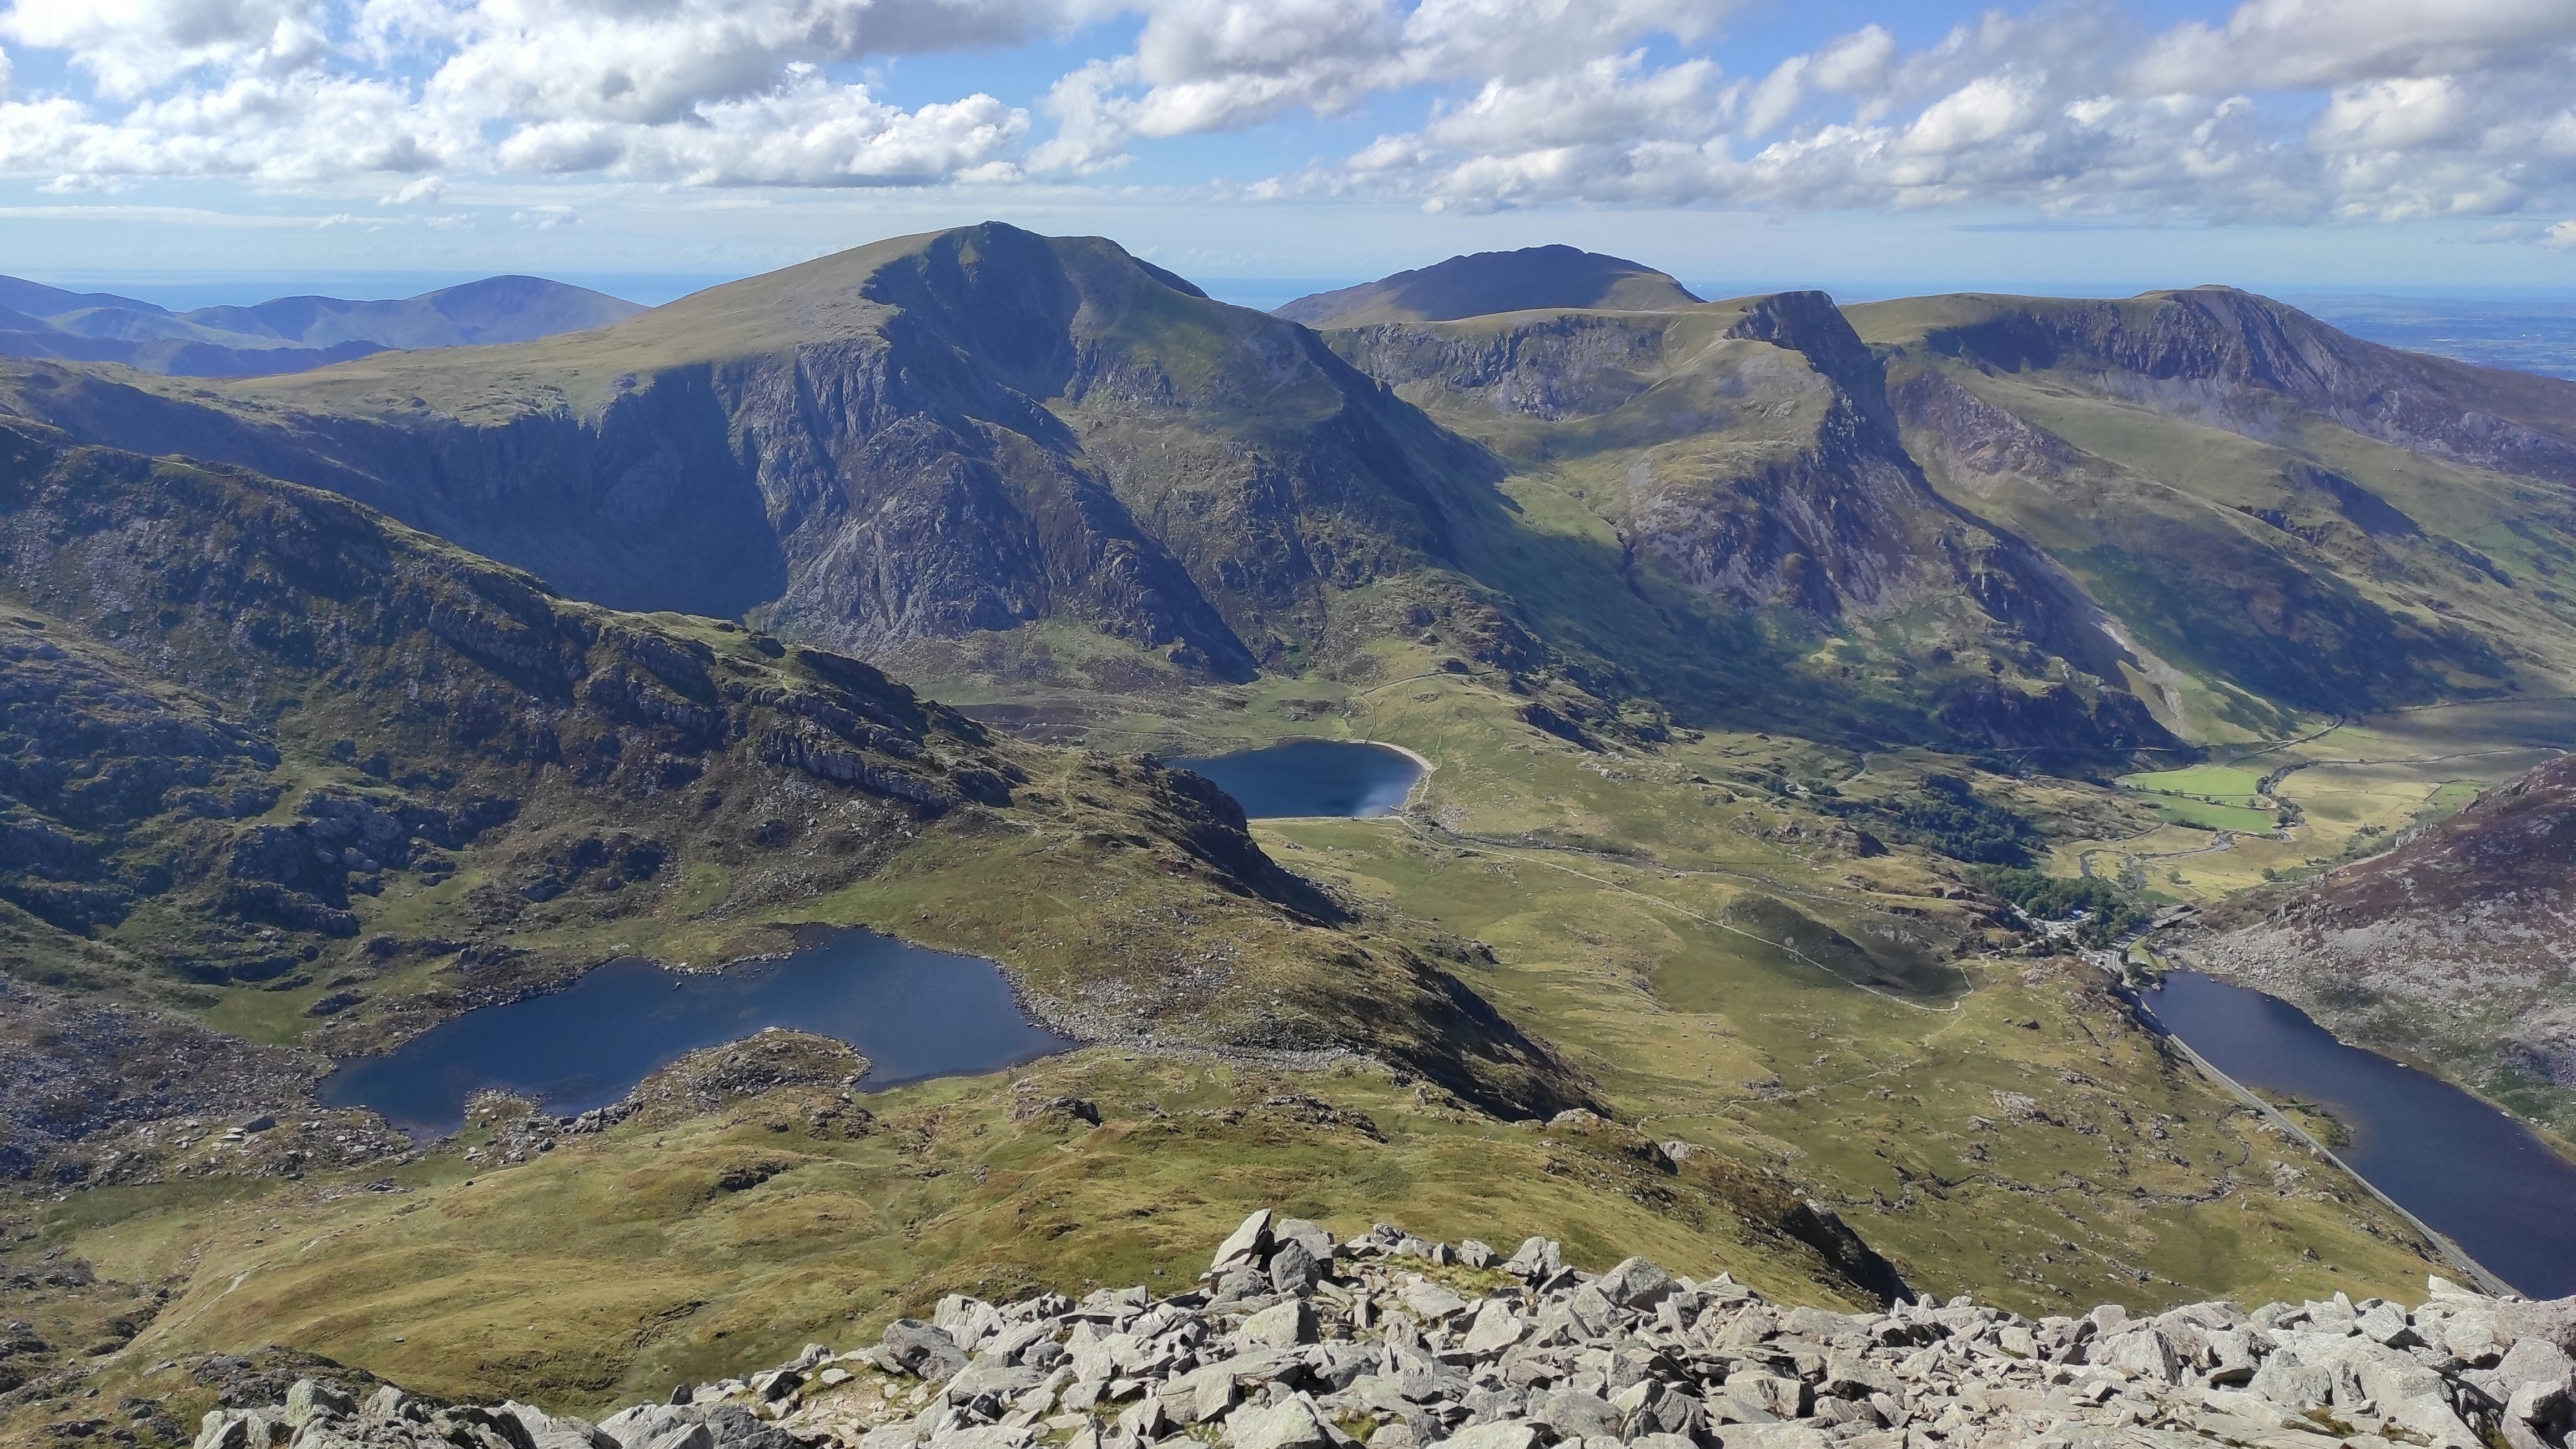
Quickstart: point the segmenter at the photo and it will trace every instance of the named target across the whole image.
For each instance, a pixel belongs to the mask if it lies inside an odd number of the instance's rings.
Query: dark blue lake
[[[616,1102],[646,1076],[696,1049],[736,1040],[775,1025],[849,1042],[873,1063],[864,1084],[871,1091],[922,1078],[999,1070],[1078,1045],[1028,1021],[998,966],[979,958],[934,951],[856,930],[772,962],[747,963],[717,974],[679,974],[642,959],[618,959],[592,970],[562,992],[466,1013],[415,1037],[388,1055],[346,1062],[320,1085],[319,1095],[330,1106],[371,1108],[413,1135],[438,1135],[460,1127],[468,1098],[487,1088],[535,1096],[552,1112],[565,1116]]]
[[[2525,1294],[2541,1299],[2576,1293],[2576,1170],[2519,1121],[2443,1080],[2341,1042],[2294,1007],[2273,997],[2179,970],[2141,998],[2160,1023],[2241,1084],[2316,1101],[2352,1129],[2353,1142],[2336,1153],[2376,1186]]]
[[[1424,770],[1410,755],[1379,744],[1303,739],[1214,757],[1168,760],[1169,765],[1194,771],[1217,783],[1254,819],[1322,816],[1363,817],[1387,815],[1398,809]]]

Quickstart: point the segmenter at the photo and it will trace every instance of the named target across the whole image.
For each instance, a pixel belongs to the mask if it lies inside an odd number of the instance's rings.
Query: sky
[[[2065,0],[1986,7],[1941,0],[323,0],[0,0],[0,272],[194,303],[312,290],[379,294],[502,271],[556,275],[648,301],[880,238],[991,218],[1054,233],[1103,234],[1234,299],[1265,304],[1458,254],[1560,241],[1647,261],[1713,293],[1824,285],[1846,298],[1967,288],[2084,294],[2221,281],[2268,291],[2576,296],[2576,0]]]

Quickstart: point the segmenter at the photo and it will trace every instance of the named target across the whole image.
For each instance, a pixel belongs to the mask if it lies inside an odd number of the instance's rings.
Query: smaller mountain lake
[[[416,1138],[452,1132],[462,1124],[466,1101],[479,1090],[498,1089],[535,1097],[553,1114],[571,1115],[616,1102],[645,1077],[694,1050],[736,1040],[773,1026],[797,1029],[845,1041],[870,1059],[866,1091],[925,1078],[996,1071],[1079,1045],[1029,1022],[997,965],[979,958],[929,950],[866,931],[851,931],[773,961],[746,963],[713,975],[675,972],[639,957],[608,961],[560,992],[470,1012],[432,1028],[386,1055],[347,1062],[322,1082],[318,1095],[331,1107],[368,1107]]]
[[[2336,1154],[2374,1185],[2528,1296],[2547,1299],[2576,1291],[2576,1168],[2515,1119],[2444,1080],[2340,1041],[2288,1002],[2191,972],[2177,971],[2140,998],[2163,1026],[2243,1085],[2315,1101],[2351,1129],[2352,1141]]]
[[[1397,810],[1426,770],[1414,757],[1398,749],[1373,743],[1300,739],[1213,757],[1172,759],[1164,763],[1208,777],[1240,804],[1249,818],[1370,817],[1387,815]]]

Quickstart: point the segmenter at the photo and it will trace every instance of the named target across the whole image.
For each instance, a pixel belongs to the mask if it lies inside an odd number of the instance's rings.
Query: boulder
[[[1534,1236],[1525,1239],[1516,1252],[1502,1265],[1504,1270],[1524,1279],[1545,1279],[1561,1271],[1563,1266],[1561,1248],[1553,1241]]]
[[[2408,1397],[2392,1402],[2380,1400],[2379,1407],[2387,1419],[2414,1431],[2436,1449],[2483,1449],[2483,1440],[2458,1418],[2447,1399],[2438,1390]]]
[[[1809,1424],[1798,1423],[1729,1424],[1712,1432],[1721,1449],[1826,1449],[1830,1442],[1823,1431]]]
[[[1613,1395],[1609,1401],[1620,1416],[1624,1437],[1633,1440],[1644,1435],[1694,1435],[1705,1427],[1707,1420],[1705,1407],[1696,1395],[1669,1387],[1656,1379],[1641,1379]]]
[[[1265,1266],[1274,1246],[1273,1211],[1265,1208],[1249,1215],[1218,1248],[1204,1277],[1219,1277],[1238,1269],[1260,1270]]]
[[[200,1432],[193,1443],[193,1449],[255,1449],[268,1449],[269,1437],[266,1421],[258,1416],[237,1411],[213,1410],[203,1415]],[[253,1439],[255,1419],[257,1439]]]
[[[1003,1407],[1038,1385],[1042,1377],[1036,1370],[1009,1365],[990,1359],[980,1359],[966,1365],[950,1378],[941,1392],[940,1400],[959,1407],[974,1406],[988,1416],[997,1417]]]
[[[1003,1325],[999,1311],[991,1304],[964,1295],[950,1295],[940,1300],[931,1323],[947,1334],[959,1349],[970,1356],[978,1351],[985,1340],[1000,1331]]]
[[[1487,1299],[1479,1306],[1461,1343],[1462,1349],[1481,1358],[1498,1355],[1519,1342],[1527,1334],[1529,1325],[1515,1310],[1511,1304],[1501,1299]]]
[[[1311,1397],[1299,1392],[1272,1406],[1238,1410],[1226,1420],[1225,1437],[1232,1449],[1334,1449],[1333,1432]]]
[[[1318,1342],[1318,1331],[1312,1307],[1304,1300],[1296,1299],[1277,1304],[1248,1317],[1233,1335],[1236,1345],[1247,1348],[1262,1347],[1285,1348]]]
[[[1233,1363],[1222,1362],[1199,1368],[1167,1384],[1160,1395],[1165,1416],[1175,1424],[1186,1426],[1214,1422],[1223,1418],[1241,1399]]]
[[[1738,1403],[1757,1410],[1775,1419],[1793,1419],[1800,1416],[1805,1387],[1800,1380],[1757,1370],[1739,1370],[1728,1375],[1723,1382],[1723,1392]]]
[[[1466,1309],[1469,1305],[1466,1299],[1444,1285],[1417,1275],[1408,1275],[1401,1284],[1398,1296],[1404,1307],[1427,1322],[1439,1322]]]
[[[1564,1304],[1567,1312],[1586,1337],[1598,1338],[1607,1335],[1616,1324],[1616,1307],[1596,1283],[1587,1283],[1580,1286]]]
[[[964,1368],[969,1359],[949,1333],[931,1324],[911,1319],[898,1319],[886,1325],[876,1357],[882,1365],[932,1381],[945,1381]]]
[[[1301,1295],[1311,1292],[1324,1276],[1323,1266],[1304,1242],[1296,1239],[1281,1239],[1270,1258],[1268,1276],[1273,1290],[1284,1295]]]
[[[536,1407],[511,1401],[491,1411],[496,1417],[506,1416],[517,1423],[526,1437],[529,1449],[621,1449],[620,1442],[588,1422],[574,1417],[552,1415]]]
[[[352,1415],[356,1406],[353,1398],[334,1387],[310,1378],[296,1380],[285,1397],[283,1418],[287,1424],[298,1429],[317,1418],[329,1419]]]
[[[1619,1438],[1622,1416],[1618,1408],[1600,1395],[1565,1389],[1534,1397],[1530,1409],[1532,1418],[1545,1424],[1563,1439],[1577,1439],[1596,1436]]]
[[[2576,1295],[2566,1298],[2533,1302],[2507,1300],[2494,1304],[2494,1319],[2497,1336],[2508,1348],[2530,1340],[2539,1340],[2570,1354],[2576,1354]]]
[[[1453,1434],[1444,1442],[1452,1449],[1538,1449],[1541,1434],[1538,1426],[1522,1421],[1501,1421],[1487,1424],[1472,1425]],[[1371,1444],[1373,1449],[1376,1442],[1373,1437]]]
[[[1296,1218],[1277,1219],[1272,1228],[1273,1244],[1282,1244],[1292,1241],[1299,1243],[1318,1264],[1329,1265],[1334,1255],[1335,1241],[1331,1233],[1315,1222]]]
[[[2553,1384],[2566,1382],[2576,1370],[2576,1359],[2557,1345],[2541,1338],[2526,1338],[2516,1343],[2503,1357],[2495,1371],[2499,1378],[2509,1389],[2532,1383]]]
[[[1902,1388],[1897,1379],[1856,1354],[1841,1349],[1828,1353],[1823,1378],[1817,1389],[1821,1393],[1844,1399],[1862,1399],[1878,1393],[1896,1394]]]
[[[2293,1351],[2284,1350],[2273,1353],[2252,1376],[2246,1390],[2255,1397],[2297,1412],[2326,1406],[2331,1400],[2336,1384],[2336,1374],[2325,1368],[2307,1364]]]
[[[688,1406],[652,1405],[628,1409],[601,1422],[598,1428],[622,1449],[717,1449],[715,1433],[702,1413]]]
[[[1664,1269],[1641,1257],[1631,1257],[1622,1261],[1596,1281],[1595,1286],[1616,1306],[1638,1310],[1650,1310],[1679,1288],[1678,1281]]]
[[[2396,1305],[2382,1302],[2357,1315],[2354,1326],[2359,1334],[2382,1346],[2397,1347],[2419,1341],[2410,1324],[2406,1313]]]
[[[2114,1335],[2093,1345],[2087,1354],[2088,1361],[2115,1369],[2131,1377],[2168,1385],[2179,1382],[2184,1360],[2165,1331],[2154,1327],[2142,1327]]]

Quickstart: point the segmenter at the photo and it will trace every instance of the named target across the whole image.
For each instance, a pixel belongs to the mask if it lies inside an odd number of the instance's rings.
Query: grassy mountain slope
[[[2129,1302],[2390,1292],[2428,1270],[2407,1233],[2333,1176],[2292,1164],[2264,1128],[2136,1027],[2091,968],[2066,957],[1996,958],[1991,903],[1958,893],[1939,860],[1904,848],[1876,855],[1806,801],[1749,782],[1817,773],[1835,754],[1747,733],[1646,750],[1588,751],[1528,728],[1499,684],[1444,673],[1381,695],[1377,727],[1440,764],[1414,817],[1259,824],[1265,849],[1359,908],[1378,931],[1425,920],[1478,939],[1459,971],[1513,1020],[1556,1040],[1622,1122],[1514,1126],[1356,1062],[1315,1070],[1218,1063],[1176,1054],[1089,1051],[1010,1074],[840,1101],[846,1054],[774,1091],[683,1093],[619,1127],[507,1166],[491,1152],[532,1139],[505,1111],[485,1115],[461,1141],[391,1174],[402,1195],[351,1191],[384,1167],[96,1189],[41,1209],[36,1244],[81,1256],[114,1283],[170,1282],[174,1306],[103,1368],[138,1375],[182,1352],[279,1340],[439,1386],[563,1385],[565,1402],[630,1402],[780,1345],[850,1340],[949,1291],[1010,1283],[1080,1292],[1113,1278],[1187,1277],[1205,1263],[1204,1228],[1260,1201],[1286,1201],[1343,1225],[1378,1220],[1560,1235],[1587,1264],[1641,1250],[1695,1274],[1724,1268],[1804,1302],[1857,1296],[1804,1200],[1828,1207],[1921,1289],[2051,1312]],[[1852,799],[1955,761],[1878,760]],[[2028,810],[2060,787],[1979,779]],[[923,926],[946,945],[973,926],[941,908]],[[767,1038],[709,1058],[796,1056]]]
[[[250,306],[205,307],[178,314],[181,321],[199,327],[254,336],[272,336],[314,348],[361,340],[400,350],[517,342],[603,327],[646,309],[593,290],[533,277],[504,274],[397,300],[355,301],[308,295],[285,297]]]
[[[2540,687],[2565,679],[2575,615],[2555,586],[2570,560],[2558,538],[2569,518],[2563,482],[2570,460],[2563,384],[2411,356],[2357,341],[2277,304],[2218,288],[2105,304],[1967,296],[1852,308],[1861,332],[1887,353],[1909,442],[1953,500],[2023,534],[2068,570],[2157,662],[2140,685],[2178,723],[2205,739],[2281,733],[2290,719]]]
[[[1590,655],[1639,665],[1644,691],[1669,699],[1748,690],[1664,638],[1728,638],[1737,659],[1807,698],[1869,701],[1856,715],[1890,738],[1962,738],[2047,746],[2275,738],[2321,716],[2562,686],[2576,618],[2562,591],[2576,387],[2376,348],[2263,298],[2209,288],[2113,303],[1974,296],[1928,298],[1847,308],[1849,327],[1820,296],[1533,311],[1497,295],[1489,315],[1438,322],[1375,317],[1328,333],[1337,351],[1500,459],[1523,522],[1598,539],[1624,589],[1664,617],[1652,623],[1578,583],[1556,557],[1516,577],[1500,551],[1469,566],[1504,592],[1548,603],[1556,639],[1624,642]]]
[[[1313,334],[1205,300],[1110,248],[981,228],[830,259],[575,338],[206,390],[51,368],[13,373],[9,405],[86,435],[267,460],[611,581],[748,601],[749,624],[583,603],[334,496],[218,467],[137,458],[15,423],[0,515],[10,781],[0,960],[45,1012],[159,1010],[276,1046],[253,1065],[291,1091],[316,1049],[359,1048],[474,1001],[549,984],[617,949],[698,962],[784,945],[796,925],[866,923],[1001,960],[1042,1008],[1119,1042],[1011,1074],[843,1101],[847,1051],[761,1042],[690,1063],[623,1126],[556,1142],[506,1108],[403,1167],[331,1157],[336,1120],[231,1147],[178,1125],[138,1068],[150,1031],[0,1043],[69,1082],[79,1041],[116,1041],[79,1136],[38,1148],[89,1186],[0,1211],[8,1265],[60,1250],[100,1282],[30,1291],[48,1341],[116,1340],[0,1407],[30,1427],[190,1352],[279,1341],[436,1386],[605,1405],[927,1306],[942,1291],[1085,1287],[1195,1272],[1211,1227],[1257,1202],[1453,1235],[1499,1223],[1565,1238],[1594,1267],[1629,1249],[1810,1301],[1858,1297],[1863,1263],[1810,1196],[1925,1288],[2049,1313],[2128,1303],[2391,1294],[2429,1266],[2411,1235],[2346,1184],[2291,1163],[2267,1130],[2137,1027],[2092,967],[2035,947],[1951,855],[2007,839],[2039,858],[2155,825],[2134,799],[1925,747],[2148,740],[2160,682],[2285,720],[2294,707],[2176,667],[2053,552],[1953,489],[1874,351],[1811,295],[1630,312],[1563,310]],[[1140,760],[1011,740],[816,642],[859,617],[871,651],[972,676],[983,713],[1110,744],[1208,748],[1304,733],[1396,740],[1438,767],[1401,817],[1246,824],[1190,778]],[[1581,1098],[1619,1121],[1513,1124]]]

